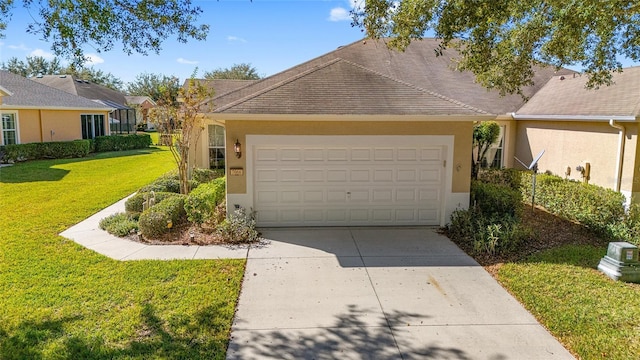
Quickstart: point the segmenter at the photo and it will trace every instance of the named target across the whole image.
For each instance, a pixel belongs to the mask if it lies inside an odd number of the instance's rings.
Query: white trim
[[[0,145],[5,145],[4,142],[3,133],[4,131],[1,120],[1,115],[4,114],[13,114],[14,116],[15,128],[16,140],[16,144],[21,144],[20,135],[19,116],[19,112],[17,111],[0,111]]]
[[[566,121],[604,121],[609,122],[610,120],[632,122],[637,120],[637,116],[609,116],[595,115],[591,116],[587,115],[534,115],[520,114],[512,113],[511,116],[516,120],[543,120]]]
[[[112,108],[107,108],[103,107],[101,108],[79,107],[67,107],[45,106],[32,106],[12,105],[4,103],[0,105],[0,110],[57,110],[80,111],[85,111],[112,112],[118,109]]]
[[[442,146],[444,150],[444,158],[446,162],[443,178],[444,185],[440,207],[440,214],[439,225],[443,227],[447,223],[452,211],[458,208],[467,208],[469,193],[457,194],[452,194],[453,166],[453,153],[455,137],[451,135],[246,135],[245,141],[246,171],[246,194],[231,194],[227,196],[228,211],[233,211],[233,206],[238,205],[248,209],[253,208],[255,203],[254,194],[254,150],[256,146],[265,145],[297,144],[302,145],[319,145],[349,143],[349,145],[370,144],[372,140],[378,141],[383,140],[385,145],[403,145],[409,143],[422,143],[431,146]]]
[[[13,93],[4,87],[0,85],[0,94],[2,94],[2,96],[12,96],[13,94]]]

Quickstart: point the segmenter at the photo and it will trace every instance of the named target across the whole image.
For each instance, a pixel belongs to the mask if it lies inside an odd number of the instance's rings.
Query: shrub
[[[487,216],[482,213],[478,208],[472,208],[468,210],[457,210],[452,214],[451,221],[448,228],[448,233],[451,238],[461,243],[467,244],[475,253],[486,253],[492,255],[500,253],[507,253],[514,250],[520,244],[524,241],[532,237],[533,233],[531,230],[525,227],[514,217],[507,214]]]
[[[210,222],[214,216],[216,206],[222,202],[225,198],[225,191],[226,185],[225,178],[219,178],[214,181],[202,184],[190,193],[185,202],[185,209],[188,220],[197,224],[200,225],[206,222]]]
[[[523,172],[515,169],[481,169],[479,175],[479,180],[483,182],[498,185],[505,186],[515,190],[521,191],[523,186],[522,179]]]
[[[125,211],[131,216],[137,217],[143,212],[145,199],[147,199],[151,196],[151,192],[139,192],[129,198],[125,203]],[[170,197],[180,196],[179,194],[171,192],[154,192],[155,199],[154,203],[157,204]]]
[[[123,237],[132,233],[138,230],[138,223],[128,215],[124,213],[117,213],[109,216],[101,220],[99,224],[100,229],[104,230],[116,236]]]
[[[197,168],[193,170],[192,175],[192,179],[196,182],[201,183],[199,184],[206,183],[212,181],[217,178],[221,177],[221,173],[219,171],[215,171],[210,169],[201,168]]]
[[[180,182],[178,179],[174,179],[170,177],[160,177],[150,184],[145,186],[140,189],[139,188],[139,192],[149,192],[153,191],[157,193],[160,192],[165,192],[180,193]]]
[[[218,233],[225,242],[230,243],[249,243],[258,241],[260,237],[260,233],[256,230],[255,213],[253,211],[247,214],[245,208],[239,208],[225,220],[217,226]]]
[[[625,221],[625,197],[620,193],[599,186],[566,180],[557,176],[545,174],[539,174],[536,179],[536,186],[535,203],[544,207],[550,212],[569,220],[577,221],[589,228],[596,233],[611,238],[615,236],[610,231],[617,223]],[[523,192],[526,198],[531,199],[532,181],[531,175],[523,176]]]
[[[76,141],[56,142],[30,143],[24,144],[14,144],[3,146],[3,154],[2,162],[11,162],[32,160],[39,159],[50,159],[73,158],[85,157],[89,154],[90,148],[90,144],[89,140],[74,140]]]
[[[139,219],[138,225],[141,232],[144,237],[151,238],[157,237],[170,231],[169,223],[173,227],[185,221],[185,216],[184,203],[186,196],[182,195],[177,195],[165,199],[154,206],[142,212]]]
[[[507,214],[511,216],[520,216],[523,207],[522,198],[520,191],[514,189],[506,186],[477,181],[472,182],[472,194],[475,205],[479,207],[482,213],[486,216],[500,215]]]
[[[147,134],[133,134],[129,135],[121,135],[99,136],[94,139],[96,152],[117,151],[148,148],[151,144],[151,137]]]

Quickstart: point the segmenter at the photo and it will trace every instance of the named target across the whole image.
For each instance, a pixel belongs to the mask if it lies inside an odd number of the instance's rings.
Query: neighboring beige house
[[[638,144],[638,122],[640,118],[640,67],[631,67],[613,75],[614,84],[610,86],[603,86],[596,90],[589,90],[585,88],[587,76],[555,76],[512,116],[512,124],[515,128],[513,135],[515,143],[512,155],[526,163],[543,150],[546,150],[539,162],[539,169],[542,173],[546,171],[574,180],[583,181],[620,191],[631,201],[640,202],[640,148]]]
[[[114,109],[87,99],[69,94],[63,91],[46,86],[7,71],[0,70],[0,111],[2,119],[0,126],[0,145],[27,143],[34,142],[67,141],[79,139],[91,139],[97,136],[109,134],[107,119]]]
[[[469,207],[473,122],[505,117],[523,106],[524,100],[517,95],[503,97],[476,84],[472,74],[451,70],[451,59],[455,54],[447,51],[440,57],[434,56],[437,40],[425,39],[413,43],[402,53],[389,50],[382,41],[359,41],[262,80],[236,84],[221,91],[224,82],[212,85],[217,92],[212,100],[215,109],[206,114],[206,127],[197,149],[196,165],[202,167],[219,166],[221,161],[212,161],[212,157],[222,154],[227,176],[227,203],[230,211],[237,207],[257,210],[257,225],[264,226],[446,225],[454,209]],[[531,96],[555,74],[552,68],[541,68],[535,73],[535,86],[525,89],[525,95]]]
[[[126,105],[130,107],[136,111],[136,119],[138,124],[142,123],[147,125],[147,129],[153,129],[154,125],[149,119],[149,110],[157,106],[156,102],[148,96],[125,96]]]
[[[31,80],[66,92],[70,94],[82,97],[97,102],[114,109],[110,114],[109,121],[110,133],[115,134],[132,133],[136,133],[136,111],[127,105],[126,96],[119,92],[104,86],[70,75],[41,75],[30,78]]]

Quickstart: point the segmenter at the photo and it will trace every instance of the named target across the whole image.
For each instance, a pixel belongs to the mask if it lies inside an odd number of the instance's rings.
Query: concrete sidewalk
[[[321,229],[268,229],[262,234],[272,242],[265,247],[250,250],[242,291],[232,329],[232,336],[227,355],[227,359],[573,359],[572,355],[480,266],[445,237],[428,228],[325,228]]]
[[[114,236],[99,228],[100,220],[115,213],[124,211],[127,197],[95,214],[59,234],[64,237],[70,239],[83,246],[113,259],[118,260],[174,260],[197,259],[247,258],[248,246],[236,246],[232,247],[212,245],[206,246],[162,245],[150,245],[132,241]]]

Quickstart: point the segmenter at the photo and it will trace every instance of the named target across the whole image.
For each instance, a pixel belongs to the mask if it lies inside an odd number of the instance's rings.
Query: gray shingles
[[[473,74],[452,70],[452,59],[456,57],[455,51],[447,50],[438,58],[434,51],[438,44],[436,39],[424,39],[413,43],[403,53],[387,49],[383,40],[359,41],[249,85],[224,93],[219,92],[214,99],[216,112],[235,113],[258,113],[266,111],[270,113],[341,114],[370,114],[374,113],[395,114],[460,114],[459,109],[463,108],[477,113],[502,114],[514,112],[525,103],[519,95],[500,96],[496,91],[490,91],[475,83]],[[555,74],[554,68],[537,68],[535,79],[535,85],[524,89],[525,95],[531,96]],[[432,101],[434,96],[457,105],[456,110],[442,108],[442,102]],[[409,87],[414,89],[411,96],[403,101],[401,94],[409,96],[406,92]],[[326,66],[337,59],[345,61],[339,66]],[[415,93],[416,89],[422,90],[421,98]],[[322,76],[318,76],[314,69],[321,69]],[[396,97],[392,93],[392,89],[401,92]],[[563,69],[559,73],[568,74],[573,72]],[[357,66],[343,66],[349,63]],[[357,67],[361,68],[349,75]],[[381,86],[382,82],[390,87]]]
[[[107,103],[119,104],[119,108],[126,109],[126,98],[122,93],[100,85],[86,81],[70,75],[43,75],[45,76],[31,78],[33,81],[55,88],[59,89],[68,93],[86,98],[92,100],[101,100]]]
[[[35,108],[39,107],[56,108],[91,109],[102,109],[107,110],[111,108],[88,99],[70,94],[61,90],[44,85],[18,75],[12,73],[8,71],[0,70],[0,84],[12,93],[12,96],[3,96],[3,107],[8,107],[10,106]]]
[[[603,86],[596,90],[589,90],[584,87],[587,81],[587,76],[557,76],[553,78],[525,104],[522,108],[517,111],[517,115],[566,115],[589,116],[640,116],[640,67],[625,68],[622,73],[614,73],[613,78],[614,84],[610,86]]]

